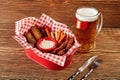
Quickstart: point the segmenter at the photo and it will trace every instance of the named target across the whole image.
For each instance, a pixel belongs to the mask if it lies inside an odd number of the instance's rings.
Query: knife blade
[[[76,76],[84,71],[96,58],[98,56],[93,56],[90,58],[80,67],[78,69],[74,74],[67,79],[68,80],[74,80]]]

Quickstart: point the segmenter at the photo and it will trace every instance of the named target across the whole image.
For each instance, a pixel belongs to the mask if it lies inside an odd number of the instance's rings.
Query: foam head
[[[99,15],[98,14],[98,10],[94,8],[81,8],[77,9],[77,10],[75,15],[77,19],[78,17],[78,20],[82,21],[86,21],[91,22],[97,20]]]

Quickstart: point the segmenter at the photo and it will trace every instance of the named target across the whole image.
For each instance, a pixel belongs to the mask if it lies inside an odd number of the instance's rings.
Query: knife
[[[67,79],[68,80],[74,80],[76,76],[84,71],[96,58],[98,56],[93,56],[90,58],[80,67],[78,69],[74,74]]]

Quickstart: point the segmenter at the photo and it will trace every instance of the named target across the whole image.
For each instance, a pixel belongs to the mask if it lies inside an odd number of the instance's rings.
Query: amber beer
[[[101,19],[103,19],[101,14],[100,11],[99,13],[97,9],[93,8],[81,8],[77,9],[77,10],[75,14],[76,17],[74,30],[73,31],[75,35],[77,40],[81,45],[82,46],[80,46],[78,51],[85,52],[86,52],[94,48],[95,47],[95,43],[96,35],[100,32],[102,25],[103,20]]]

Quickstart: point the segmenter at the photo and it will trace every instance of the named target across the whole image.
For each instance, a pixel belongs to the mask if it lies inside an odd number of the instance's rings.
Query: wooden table
[[[44,1],[46,0],[29,0],[31,1],[25,0],[0,0],[0,51],[0,80],[65,80],[71,75],[89,58],[94,55],[99,55],[98,58],[103,60],[103,63],[87,78],[90,80],[120,80],[120,28],[105,28],[108,27],[117,27],[119,26],[120,16],[118,16],[120,11],[115,9],[117,9],[120,7],[119,2],[118,0],[114,1],[110,0],[110,2],[105,0],[107,2],[95,0],[97,1],[92,1],[88,3],[90,1],[80,1],[76,0],[73,2],[69,0],[62,0],[62,2],[60,2],[60,0],[54,2],[54,0],[47,0],[47,2]],[[79,58],[80,56],[78,52],[77,51],[73,57],[73,62],[70,66],[63,70],[59,71],[51,71],[47,69],[46,69],[28,58],[25,54],[25,53],[24,49],[11,37],[15,34],[15,28],[14,22],[25,17],[32,16],[39,18],[42,12],[46,13],[55,19],[68,25],[72,25],[74,18],[73,14],[76,8],[77,8],[81,5],[78,4],[86,5],[86,2],[89,6],[93,6],[102,9],[106,16],[104,17],[105,21],[102,30],[98,36],[96,41],[97,45],[95,49],[94,48],[91,52],[84,54],[83,54],[81,58]],[[83,73],[79,75],[76,79],[77,80],[85,74],[88,70],[87,68]],[[62,13],[66,14],[70,13],[70,10],[72,14],[71,16],[65,15],[61,15]],[[63,9],[65,8],[66,9],[67,7],[68,11]],[[105,6],[107,8],[103,8],[104,4]],[[115,14],[115,17],[111,16]],[[109,3],[106,6],[105,4]]]
[[[78,67],[79,67],[89,58],[94,55],[99,55],[98,58],[103,60],[103,62],[100,67],[99,67],[90,75],[88,79],[113,80],[119,80],[120,78],[120,29],[118,28],[103,28],[101,32],[98,36],[96,41],[97,43],[97,45],[95,49],[88,53],[82,55],[82,56],[79,60],[79,53],[75,53],[75,54],[73,57],[73,63],[67,68],[63,70],[59,71],[51,71],[42,67],[38,64],[31,60],[26,57],[24,50],[11,36],[14,34],[14,29],[12,29],[6,25],[1,25],[3,26],[0,30],[0,68],[0,80],[3,79],[11,80],[18,79],[33,79],[48,80],[63,80],[67,79],[70,75],[74,73]],[[86,69],[82,74],[77,77],[76,79],[78,79],[88,71]],[[8,28],[5,28],[6,27]]]

